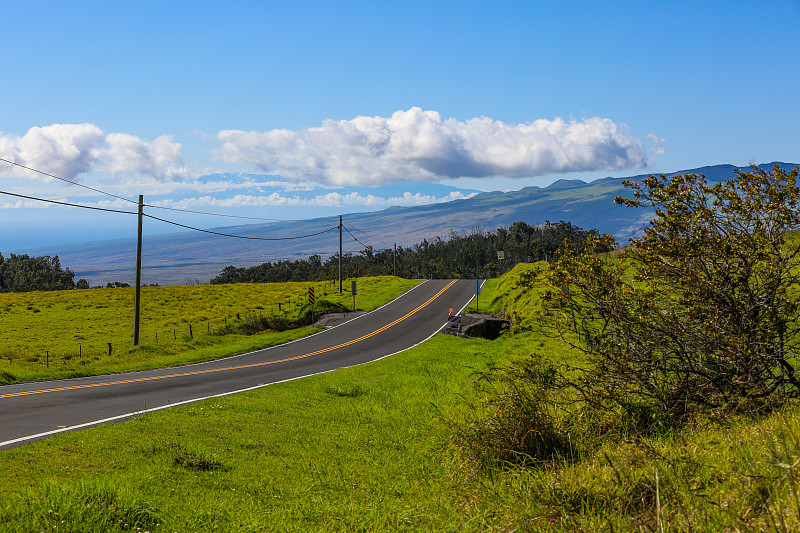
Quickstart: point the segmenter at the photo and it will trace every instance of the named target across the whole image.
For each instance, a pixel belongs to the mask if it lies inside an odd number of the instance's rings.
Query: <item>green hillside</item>
[[[0,293],[0,383],[72,377],[163,367],[207,360],[279,344],[318,331],[304,326],[310,325],[310,308],[307,304],[308,287],[314,286],[318,301],[316,311],[351,309],[350,280],[344,284],[348,290],[341,296],[333,282],[248,283],[244,284],[147,287],[141,288],[140,346],[132,347],[134,290],[130,288],[100,289],[15,293]],[[389,301],[419,282],[387,276],[358,278],[359,294],[355,305],[360,310],[372,310]],[[258,318],[277,319],[275,329],[249,334],[247,326]]]
[[[0,531],[612,531],[791,531],[800,526],[797,467],[800,454],[800,410],[792,405],[755,419],[740,415],[691,425],[677,432],[648,437],[616,435],[598,442],[579,433],[581,421],[574,421],[561,457],[543,464],[489,466],[479,458],[491,443],[492,428],[515,427],[513,416],[514,396],[498,396],[510,383],[490,378],[490,367],[513,369],[528,361],[574,361],[578,355],[536,330],[534,316],[540,308],[540,295],[546,288],[546,264],[522,265],[485,289],[486,304],[515,317],[515,329],[496,341],[438,336],[421,346],[381,361],[175,409],[151,413],[126,422],[61,435],[0,453]]]

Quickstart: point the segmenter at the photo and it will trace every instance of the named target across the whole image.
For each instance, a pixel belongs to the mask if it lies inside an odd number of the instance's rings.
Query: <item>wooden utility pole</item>
[[[343,228],[342,221],[342,215],[339,216],[339,290],[340,296],[343,292],[342,281],[342,232]]]
[[[135,287],[135,302],[134,325],[134,334],[133,345],[137,346],[139,343],[140,309],[141,266],[142,246],[143,200],[143,195],[139,195],[138,210],[138,227],[137,250],[136,264]]]

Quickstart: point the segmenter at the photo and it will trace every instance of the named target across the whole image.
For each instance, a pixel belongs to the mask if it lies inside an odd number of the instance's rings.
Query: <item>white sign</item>
[[[504,251],[499,251],[498,250],[497,255],[498,260],[503,260],[504,258]]]

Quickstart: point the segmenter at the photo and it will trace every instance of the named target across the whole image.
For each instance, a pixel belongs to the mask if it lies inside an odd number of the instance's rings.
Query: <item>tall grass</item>
[[[777,407],[771,416],[748,412],[724,418],[698,417],[688,426],[676,427],[662,421],[634,401],[611,410],[583,394],[587,391],[569,383],[580,385],[580,375],[568,370],[580,365],[580,353],[537,330],[535,319],[544,285],[529,291],[528,281],[546,279],[539,265],[520,266],[499,282],[495,300],[502,299],[506,310],[518,323],[517,333],[506,339],[528,344],[508,351],[510,360],[476,372],[473,397],[451,413],[453,447],[463,464],[482,508],[495,509],[501,501],[509,530],[624,531],[792,531],[800,529],[800,408],[796,403]]]

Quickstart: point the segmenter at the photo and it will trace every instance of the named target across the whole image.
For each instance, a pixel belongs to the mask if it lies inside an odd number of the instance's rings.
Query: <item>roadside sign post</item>
[[[481,292],[480,280],[476,279],[475,291],[476,297],[476,312],[479,313],[479,296]]]
[[[353,311],[355,312],[356,308],[356,304],[355,297],[357,293],[357,284],[356,280],[352,280],[351,289],[352,294],[353,298]]]

